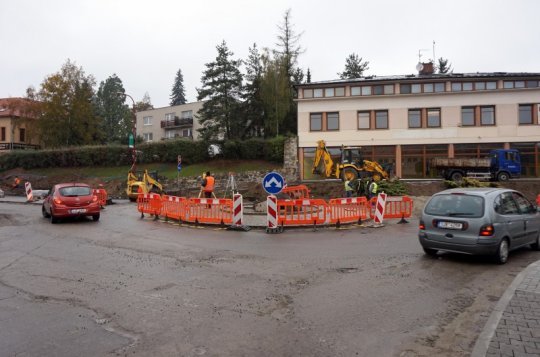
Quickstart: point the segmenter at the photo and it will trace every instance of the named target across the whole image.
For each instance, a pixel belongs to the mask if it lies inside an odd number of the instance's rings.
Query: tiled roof
[[[12,98],[0,98],[0,117],[18,117],[25,116],[22,114],[25,106],[29,101],[29,99],[23,98],[14,97]]]

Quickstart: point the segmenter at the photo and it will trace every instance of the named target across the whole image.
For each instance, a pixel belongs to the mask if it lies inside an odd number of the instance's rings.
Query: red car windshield
[[[59,190],[61,196],[68,197],[86,196],[91,195],[91,190],[89,187],[81,186],[72,186],[68,187],[64,187]]]

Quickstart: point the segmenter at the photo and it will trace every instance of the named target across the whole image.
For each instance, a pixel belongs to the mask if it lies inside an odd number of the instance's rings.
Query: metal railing
[[[0,151],[22,150],[36,150],[41,149],[39,145],[20,143],[0,143]]]
[[[193,125],[193,118],[181,118],[175,117],[174,119],[170,120],[162,120],[161,123],[161,128],[173,128],[185,126],[189,126]]]

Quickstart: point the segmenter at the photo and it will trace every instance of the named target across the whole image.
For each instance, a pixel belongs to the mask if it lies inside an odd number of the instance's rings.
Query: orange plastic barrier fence
[[[185,220],[186,213],[187,207],[187,199],[184,197],[171,196],[167,195],[162,195],[162,204],[161,215],[167,218],[175,219],[179,221]]]
[[[386,199],[385,209],[383,218],[387,219],[398,218],[406,218],[411,217],[413,208],[413,201],[410,197],[406,196],[388,196]],[[370,201],[370,215],[373,219],[375,215],[375,206],[377,201],[377,197],[373,197]]]
[[[98,198],[99,203],[101,207],[105,206],[107,201],[107,194],[106,190],[102,189],[93,189],[93,194],[97,196]]]
[[[288,186],[282,189],[280,193],[286,194],[292,199],[309,199],[310,197],[310,191],[307,186],[303,185],[298,185],[296,186]]]
[[[538,196],[537,194],[536,201],[537,206],[540,206],[540,193]]]
[[[328,223],[329,219],[328,208],[328,204],[322,199],[298,199],[294,200],[277,200],[277,220],[278,225],[319,225]]]
[[[367,219],[368,213],[368,202],[366,197],[355,197],[353,198],[344,198],[332,199],[329,201],[330,219],[330,223],[334,224],[345,223],[352,223]]]
[[[218,199],[196,198],[191,198],[187,200],[187,205],[185,217],[185,221],[209,224],[232,224],[233,200],[231,199]]]
[[[149,213],[147,214],[155,215],[156,220],[161,212],[162,204],[162,200],[160,195],[155,193],[148,193],[146,194],[139,194],[137,201],[137,206],[138,210],[141,214],[141,218],[144,217],[144,213]]]

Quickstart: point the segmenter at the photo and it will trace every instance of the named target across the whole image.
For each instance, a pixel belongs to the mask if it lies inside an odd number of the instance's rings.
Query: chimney
[[[417,67],[417,71],[418,69],[420,75],[432,75],[434,72],[434,67],[433,62],[429,62],[425,63],[418,63]]]

